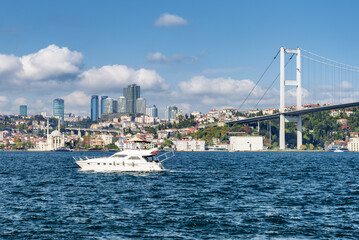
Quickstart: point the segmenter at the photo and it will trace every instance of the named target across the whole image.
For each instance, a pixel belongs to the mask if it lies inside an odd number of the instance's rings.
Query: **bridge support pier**
[[[300,115],[298,116],[297,127],[297,150],[300,150],[301,149],[302,141],[302,115]]]
[[[280,114],[280,122],[279,131],[280,129],[279,134],[279,146],[281,150],[284,150],[285,148],[285,118],[284,114]]]
[[[280,114],[280,123],[279,146],[282,151],[285,149],[285,122],[297,122],[297,149],[299,150],[302,143],[302,121],[301,114],[294,116],[285,116],[285,86],[292,86],[296,87],[297,103],[297,110],[302,110],[302,101],[301,78],[301,53],[300,48],[294,49],[286,49],[283,47],[281,47],[280,52],[280,106],[279,110]],[[296,80],[285,80],[285,54],[297,54],[296,61]]]

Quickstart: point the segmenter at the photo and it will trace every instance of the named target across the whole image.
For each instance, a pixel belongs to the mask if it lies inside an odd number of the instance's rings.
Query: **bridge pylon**
[[[282,151],[285,149],[285,122],[297,122],[297,149],[299,149],[302,144],[302,118],[301,114],[294,116],[286,116],[285,111],[285,86],[296,86],[296,91],[297,99],[296,97],[297,106],[297,110],[302,110],[302,100],[301,77],[301,52],[300,48],[294,49],[287,49],[281,46],[280,53],[280,106],[279,110],[280,114],[280,123],[279,146]],[[285,54],[296,54],[296,80],[285,80]]]

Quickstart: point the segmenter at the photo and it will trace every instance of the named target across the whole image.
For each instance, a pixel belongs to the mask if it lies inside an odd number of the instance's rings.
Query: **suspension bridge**
[[[359,67],[339,62],[300,48],[294,49],[289,49],[281,47],[269,65],[240,105],[239,109],[246,103],[255,92],[263,78],[279,55],[280,55],[280,71],[262,94],[256,104],[254,108],[258,107],[259,103],[263,100],[279,78],[279,112],[274,114],[253,117],[240,120],[225,122],[230,126],[236,124],[244,124],[279,118],[279,148],[285,150],[285,126],[287,122],[295,122],[297,125],[297,150],[302,144],[302,116],[303,114],[349,107],[359,106],[359,91],[356,89],[355,80],[359,78]],[[303,108],[303,96],[305,96],[307,103],[320,103],[319,107]],[[293,97],[295,97],[295,106],[294,110],[286,110],[286,104],[289,98],[289,103],[293,103]],[[295,66],[290,67],[290,63],[294,56],[296,56],[296,61]],[[305,65],[305,71],[303,71],[303,60],[306,60]],[[286,54],[291,55],[286,62]],[[287,75],[288,69],[293,71]],[[286,88],[293,87],[287,92]],[[286,80],[294,78],[296,80]],[[302,82],[305,87],[302,87]]]

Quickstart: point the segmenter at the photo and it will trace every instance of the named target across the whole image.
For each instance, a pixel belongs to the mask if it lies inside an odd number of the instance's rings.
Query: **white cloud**
[[[11,74],[20,70],[21,70],[22,65],[18,57],[17,57],[13,55],[6,55],[0,54],[0,75],[2,76],[6,75]]]
[[[26,105],[27,104],[27,100],[25,98],[21,97],[20,98],[16,98],[14,102],[15,105]]]
[[[36,53],[27,55],[20,58],[22,65],[22,71],[18,73],[19,78],[23,79],[40,80],[48,79],[53,78],[57,78],[70,75],[73,76],[79,73],[83,64],[82,62],[83,58],[82,54],[76,51],[71,51],[66,47],[61,48],[55,45],[51,45],[46,48],[42,49]]]
[[[243,94],[245,94],[253,88],[254,84],[251,80],[236,80],[229,78],[209,78],[202,76],[195,76],[191,80],[187,82],[183,82],[179,83],[179,86],[182,91],[192,94],[196,94],[200,95],[202,94],[221,95]]]
[[[152,52],[147,54],[147,60],[151,62],[158,62],[165,63],[169,62],[169,60],[166,56],[159,52],[156,52],[152,53]]]
[[[0,54],[0,80],[3,84],[2,89],[10,89],[20,91],[24,90],[37,92],[45,89],[48,90],[61,89],[65,85],[57,83],[62,83],[66,80],[74,80],[81,71],[83,64],[82,60],[83,60],[82,54],[76,51],[71,51],[65,47],[59,47],[55,45],[49,45],[49,46],[34,53],[19,57],[12,55],[6,55]]]
[[[230,78],[209,78],[202,76],[197,76],[192,78],[188,81],[180,82],[179,85],[181,92],[180,94],[173,94],[174,98],[177,98],[179,102],[185,99],[192,102],[195,107],[202,109],[206,108],[208,110],[212,108],[217,108],[223,106],[230,106],[236,108],[238,108],[255,85],[252,81],[247,79],[243,80],[237,80]],[[252,93],[241,110],[243,110],[254,107],[265,92],[267,90],[261,86],[257,86]],[[269,107],[270,106],[275,106],[279,100],[278,91],[274,89],[268,91],[258,107],[263,106]]]
[[[164,14],[162,14],[155,22],[155,26],[173,27],[174,26],[183,26],[188,24],[188,21],[185,19],[181,17],[174,15],[166,13]]]
[[[168,88],[167,84],[164,83],[164,79],[154,70],[143,69],[135,70],[124,65],[107,65],[100,68],[93,68],[89,70],[82,73],[80,77],[81,79],[80,86],[88,90],[105,91],[116,91],[122,93],[122,88],[128,86],[126,85],[134,83],[141,86],[141,89],[146,90],[150,89],[163,90]]]
[[[179,63],[185,60],[189,60],[191,62],[198,62],[198,58],[196,57],[183,54],[174,54],[168,57],[163,54],[159,52],[153,52],[155,53],[149,52],[146,57],[149,62],[154,63],[160,63],[164,64],[173,63]]]
[[[61,98],[65,99],[64,100],[66,104],[67,102],[69,107],[70,105],[70,108],[77,107],[88,107],[89,105],[90,100],[90,96],[85,94],[83,91],[75,91]]]

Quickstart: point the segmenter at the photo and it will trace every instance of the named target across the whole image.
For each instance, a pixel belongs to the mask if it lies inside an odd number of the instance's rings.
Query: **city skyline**
[[[82,4],[64,1],[47,5],[40,2],[29,3],[25,1],[20,1],[24,10],[18,11],[17,3],[9,2],[2,4],[0,18],[4,24],[0,28],[0,83],[2,87],[0,94],[0,114],[13,114],[18,112],[20,105],[28,105],[28,114],[52,113],[52,99],[61,98],[66,102],[66,112],[70,112],[83,116],[90,116],[90,100],[92,95],[114,95],[128,85],[134,83],[140,85],[148,103],[158,106],[161,117],[165,117],[166,106],[174,104],[185,113],[193,111],[208,112],[211,108],[219,109],[227,107],[238,108],[280,46],[295,48],[299,46],[322,54],[332,59],[336,59],[354,65],[359,65],[355,57],[357,52],[356,44],[358,35],[349,30],[354,29],[357,18],[355,10],[359,3],[350,0],[339,5],[339,1],[295,1],[291,2],[277,1],[259,1],[255,3],[238,1],[228,1],[226,5],[215,1],[200,1],[193,3],[188,1],[174,2],[159,1],[154,4],[143,1],[136,1],[132,3],[120,3],[110,0],[106,6],[92,1],[86,3],[87,11],[84,11]],[[263,101],[258,108],[277,107],[276,86]],[[265,85],[260,85],[254,99],[243,106],[242,110],[251,109],[265,89]],[[293,8],[306,14],[298,17],[285,10]],[[139,16],[135,21],[132,17],[134,13]]]

